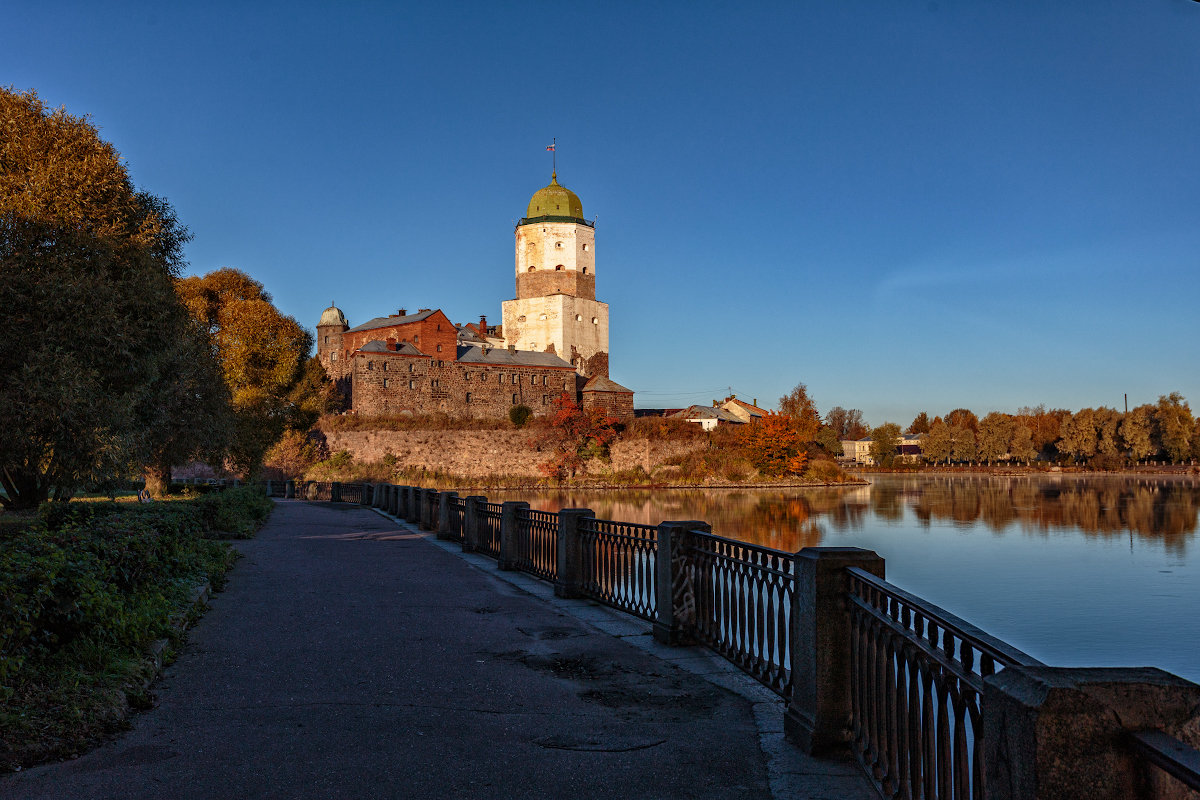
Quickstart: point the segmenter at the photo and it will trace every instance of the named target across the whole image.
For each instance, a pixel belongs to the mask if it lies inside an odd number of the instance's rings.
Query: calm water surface
[[[554,512],[565,507],[588,507],[602,518],[656,524],[664,520],[708,520],[716,534],[788,551],[816,545],[868,547],[886,559],[887,580],[940,606],[1047,663],[1062,666],[1156,666],[1200,682],[1200,573],[1196,551],[1200,480],[1058,477],[874,477],[867,487],[774,491],[689,490],[526,493],[489,493],[489,500],[526,500],[535,508]]]

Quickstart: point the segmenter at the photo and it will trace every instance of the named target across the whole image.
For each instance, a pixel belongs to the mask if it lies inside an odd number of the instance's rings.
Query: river
[[[1145,478],[872,476],[870,486],[784,490],[616,490],[593,492],[488,492],[490,500],[525,500],[538,510],[589,507],[601,518],[653,524],[666,520],[705,520],[716,534],[785,550],[821,545],[867,547],[886,559],[887,580],[938,605],[1049,664],[1060,666],[1156,666],[1200,682],[1200,573],[1195,552],[1200,501],[1200,479]]]

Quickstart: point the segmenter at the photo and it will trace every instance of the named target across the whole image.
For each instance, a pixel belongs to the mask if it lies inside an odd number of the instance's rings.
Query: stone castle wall
[[[482,478],[491,475],[541,476],[537,466],[549,458],[549,452],[538,452],[534,444],[538,431],[509,429],[477,431],[462,430],[354,431],[326,431],[327,445],[331,452],[346,450],[358,461],[379,461],[389,453],[397,457],[399,465],[432,470],[441,470],[457,475]],[[648,473],[671,458],[705,447],[707,442],[641,439],[616,441],[611,449],[611,464],[603,465],[603,469],[625,470],[640,466]]]
[[[506,366],[490,366],[395,353],[360,353],[353,358],[353,392],[355,413],[365,416],[444,413],[457,417],[505,419],[513,405],[527,405],[537,417],[553,412],[553,402],[564,390],[574,399],[577,389],[577,374],[569,368]]]

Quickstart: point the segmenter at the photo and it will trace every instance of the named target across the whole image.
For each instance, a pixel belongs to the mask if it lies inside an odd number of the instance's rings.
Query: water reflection
[[[789,551],[824,543],[827,531],[852,531],[860,528],[872,517],[883,524],[900,523],[909,513],[922,528],[940,522],[964,528],[983,527],[997,535],[1014,530],[1033,535],[1072,530],[1088,537],[1108,538],[1120,536],[1161,541],[1168,552],[1181,556],[1200,516],[1200,480],[1049,477],[928,477],[878,478],[870,486],[801,490],[625,490],[494,494],[496,499],[522,499],[538,509],[555,512],[563,508],[589,507],[601,518],[650,524],[668,520],[706,520],[719,535]]]

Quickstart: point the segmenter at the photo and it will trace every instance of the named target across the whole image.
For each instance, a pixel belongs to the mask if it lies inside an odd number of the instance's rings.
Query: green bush
[[[510,420],[516,428],[520,428],[524,426],[533,415],[532,409],[524,405],[515,405],[510,408],[508,415]]]
[[[118,691],[140,693],[145,648],[153,640],[172,637],[172,616],[184,608],[195,587],[206,582],[219,589],[236,555],[227,544],[209,538],[220,531],[246,536],[268,515],[272,503],[256,489],[247,487],[187,500],[150,503],[61,503],[45,505],[29,526],[8,533],[0,543],[0,696],[0,769],[71,753],[107,731],[113,720],[112,701]]]

